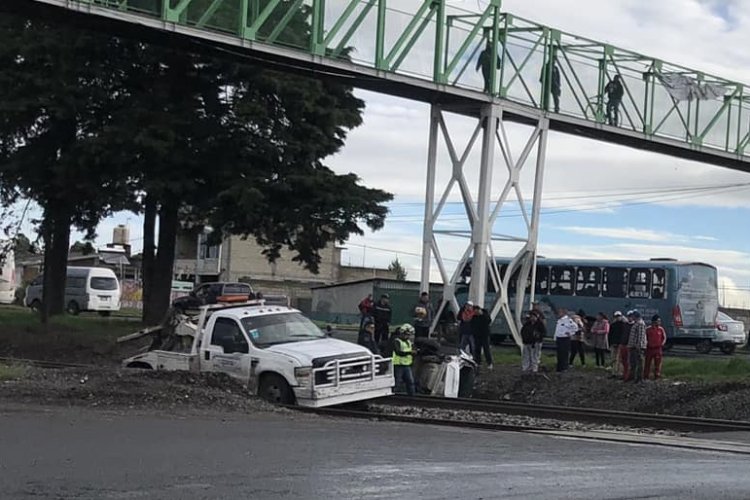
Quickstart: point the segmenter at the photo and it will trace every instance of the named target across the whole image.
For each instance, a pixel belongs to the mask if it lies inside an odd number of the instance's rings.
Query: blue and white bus
[[[671,343],[709,344],[716,333],[716,319],[719,305],[717,269],[712,265],[696,262],[685,262],[672,259],[653,259],[645,261],[615,261],[555,259],[539,258],[537,262],[535,290],[535,301],[546,316],[549,336],[553,333],[556,308],[563,307],[571,311],[583,310],[587,315],[595,316],[600,311],[611,317],[615,311],[639,310],[647,323],[652,315],[659,314]],[[493,326],[493,341],[501,342],[511,333],[503,315],[499,314]],[[489,279],[485,303],[492,304],[496,293]],[[503,277],[511,259],[495,259]],[[468,287],[457,288],[457,299],[461,304],[466,300]],[[508,291],[511,308],[514,302],[516,280],[512,280]],[[526,308],[529,306],[530,278],[526,288]],[[470,277],[470,264],[462,273],[465,278]]]

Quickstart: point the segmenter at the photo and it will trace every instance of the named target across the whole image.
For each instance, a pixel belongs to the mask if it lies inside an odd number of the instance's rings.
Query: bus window
[[[629,289],[629,297],[634,298],[647,298],[650,296],[651,280],[651,270],[644,268],[634,268],[630,270]]]
[[[550,293],[553,295],[564,295],[568,296],[573,295],[574,283],[574,272],[575,268],[571,266],[554,266],[551,268]]]
[[[655,269],[652,273],[652,290],[651,297],[654,299],[662,299],[665,297],[666,283],[666,271],[663,269]]]
[[[535,294],[540,295],[547,295],[549,288],[549,267],[545,266],[537,266],[536,279]]]
[[[577,271],[576,288],[576,295],[590,297],[599,297],[601,290],[601,269],[594,267],[579,267]]]
[[[620,268],[608,267],[603,270],[603,285],[602,296],[612,298],[622,298],[626,297],[628,273],[627,269]]]

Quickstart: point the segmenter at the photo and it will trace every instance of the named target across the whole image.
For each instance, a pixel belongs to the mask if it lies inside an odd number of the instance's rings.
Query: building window
[[[199,237],[199,253],[198,258],[202,260],[207,259],[215,259],[219,258],[220,249],[221,245],[209,245],[208,240],[208,235],[202,233]]]

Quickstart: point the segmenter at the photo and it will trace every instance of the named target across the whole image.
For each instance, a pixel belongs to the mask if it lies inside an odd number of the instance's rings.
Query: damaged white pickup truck
[[[182,370],[196,372],[221,372],[240,380],[261,397],[273,402],[319,407],[375,398],[392,394],[394,382],[392,360],[371,354],[367,349],[351,343],[329,338],[314,324],[295,309],[281,306],[267,306],[261,300],[240,304],[202,306],[197,318],[175,312],[163,326],[151,328],[120,338],[117,342],[125,342],[151,335],[152,341],[147,351],[128,358],[123,363],[124,367],[160,370]]]

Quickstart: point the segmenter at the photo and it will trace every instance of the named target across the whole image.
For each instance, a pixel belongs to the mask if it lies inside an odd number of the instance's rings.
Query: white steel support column
[[[473,250],[472,271],[469,295],[469,299],[479,306],[484,307],[487,285],[488,255],[492,225],[490,214],[494,161],[495,143],[498,123],[501,118],[501,112],[499,106],[490,104],[482,108],[480,121],[483,129],[476,219],[472,229],[472,242]]]
[[[422,249],[422,257],[420,287],[421,291],[428,291],[430,282],[431,259],[432,253],[434,221],[434,201],[436,177],[437,160],[438,136],[440,123],[440,110],[437,106],[433,105],[431,111],[428,153],[427,178],[427,182],[425,198],[425,210]]]
[[[493,286],[498,292],[493,303],[488,308],[493,319],[502,311],[516,341],[520,343],[519,327],[522,311],[526,306],[524,291],[529,275],[534,273],[540,218],[548,123],[542,115],[536,114],[529,115],[537,124],[517,159],[513,158],[503,120],[502,105],[489,103],[482,107],[472,134],[463,150],[457,150],[446,123],[446,117],[440,105],[433,105],[431,111],[422,252],[421,290],[429,290],[431,264],[435,261],[444,286],[442,301],[431,328],[437,325],[439,314],[445,307],[451,307],[457,312],[456,286],[460,283],[465,266],[471,261],[471,276],[467,298],[484,308],[488,279],[492,280]],[[525,222],[525,234],[518,236],[494,234],[493,229],[503,205],[509,201],[511,193],[515,195]],[[441,230],[436,227],[441,213],[455,187],[458,192],[465,211],[470,230]],[[449,269],[438,245],[437,234],[465,237],[470,239],[456,265]],[[525,202],[520,187],[520,174],[536,145],[538,149],[531,212]],[[496,240],[523,244],[501,276],[500,268],[495,261],[492,243]],[[481,134],[482,139],[476,204],[464,171],[468,160]],[[445,146],[450,159],[451,173],[446,185],[436,192],[437,157],[440,144]],[[507,179],[499,196],[494,199],[493,182],[496,174],[494,158],[499,146],[508,174]],[[511,307],[508,294],[511,278],[516,280],[516,289],[520,291]]]

